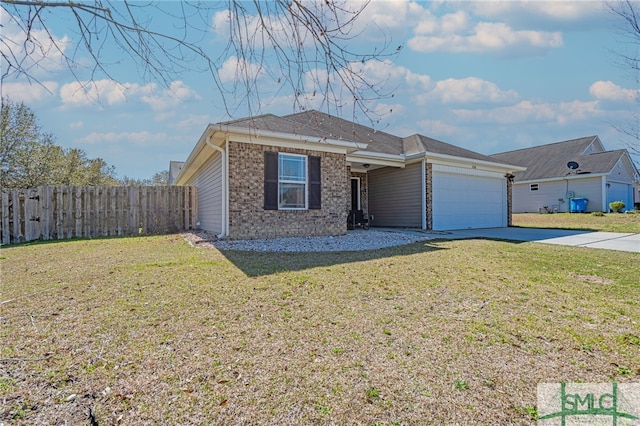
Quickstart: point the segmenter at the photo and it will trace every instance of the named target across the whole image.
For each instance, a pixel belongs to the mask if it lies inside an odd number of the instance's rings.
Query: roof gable
[[[564,177],[571,173],[566,164],[570,161],[574,161],[580,164],[576,174],[600,174],[609,173],[621,156],[625,154],[626,150],[606,151],[597,136],[589,136],[581,138],[491,155],[493,159],[508,163],[527,167],[526,171],[516,173],[515,181],[523,181]]]

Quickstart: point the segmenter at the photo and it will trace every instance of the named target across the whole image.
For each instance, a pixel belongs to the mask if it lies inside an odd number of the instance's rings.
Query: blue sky
[[[604,3],[594,1],[514,2],[505,1],[423,2],[373,0],[357,22],[351,47],[365,51],[386,41],[392,46],[404,46],[399,54],[386,60],[361,64],[362,71],[375,81],[385,81],[387,90],[395,89],[393,98],[378,99],[369,105],[383,117],[374,127],[402,136],[418,133],[486,154],[499,152],[597,134],[608,149],[624,148],[627,141],[611,125],[632,120],[640,91],[635,77],[618,65],[615,53],[629,48],[619,31],[621,23],[608,12]],[[170,160],[185,160],[208,123],[230,119],[220,104],[220,96],[210,76],[201,72],[184,72],[169,81],[169,87],[147,80],[139,68],[112,45],[104,51],[111,77],[97,74],[92,85],[81,85],[90,76],[81,66],[74,70],[81,81],[77,81],[53,51],[34,73],[41,84],[30,83],[22,76],[13,76],[4,80],[1,94],[26,103],[35,111],[44,130],[53,133],[59,146],[82,148],[91,158],[100,157],[115,168],[119,177],[148,178],[167,167]],[[262,91],[260,112],[282,115],[294,112],[291,97],[264,76],[258,80]],[[53,10],[44,17],[64,52],[72,52],[79,41],[71,20],[60,10]],[[213,57],[219,57],[228,38],[223,24],[225,13],[205,18],[210,31],[202,36],[199,45]],[[217,76],[225,83],[232,86],[234,58],[222,56]],[[20,34],[6,14],[2,16],[3,38],[20,40]],[[250,114],[247,106],[228,97],[236,118]],[[148,12],[156,24],[169,29],[167,17]],[[82,54],[77,58],[81,64],[90,62]],[[365,117],[358,117],[361,124],[370,125]],[[309,107],[317,106],[317,100],[310,98]],[[351,112],[345,111],[344,118],[351,118]]]

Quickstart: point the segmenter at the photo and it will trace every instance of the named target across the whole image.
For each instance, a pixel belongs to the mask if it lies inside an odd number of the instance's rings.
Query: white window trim
[[[278,153],[278,210],[286,210],[301,211],[308,210],[309,185],[308,178],[309,180],[308,163],[308,156],[306,155],[287,153]],[[305,159],[305,181],[283,180],[280,179],[280,156],[301,157]],[[280,204],[280,184],[282,183],[304,184],[304,189],[305,207],[282,207]]]
[[[530,192],[535,192],[539,191],[539,184],[535,183],[536,184],[530,184],[529,189]],[[534,188],[535,186],[535,190]]]

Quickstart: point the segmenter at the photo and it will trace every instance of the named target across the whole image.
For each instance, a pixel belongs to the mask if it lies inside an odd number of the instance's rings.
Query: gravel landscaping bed
[[[232,250],[266,252],[325,252],[370,250],[402,245],[434,239],[438,235],[422,233],[418,231],[391,231],[373,230],[356,230],[348,231],[346,235],[319,237],[300,237],[245,240],[219,240],[205,231],[192,231],[181,234],[192,246],[202,248],[216,248],[220,250]]]

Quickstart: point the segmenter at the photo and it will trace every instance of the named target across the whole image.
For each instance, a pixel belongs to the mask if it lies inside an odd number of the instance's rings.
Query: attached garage
[[[433,230],[449,230],[483,228],[504,227],[508,225],[507,209],[506,178],[502,174],[447,166],[433,165],[432,192]]]
[[[604,207],[608,209],[609,203],[616,201],[621,201],[625,203],[626,209],[632,209],[634,205],[633,202],[633,188],[632,184],[613,182],[609,181],[607,184],[607,205]]]

